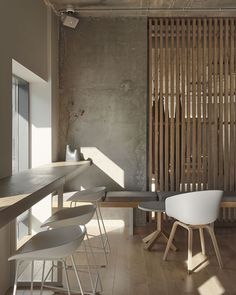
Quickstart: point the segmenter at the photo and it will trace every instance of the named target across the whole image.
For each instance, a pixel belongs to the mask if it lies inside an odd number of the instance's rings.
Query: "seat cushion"
[[[157,194],[156,192],[140,191],[108,191],[106,195],[105,201],[124,202],[139,202],[150,201],[154,201],[158,200],[157,198]]]

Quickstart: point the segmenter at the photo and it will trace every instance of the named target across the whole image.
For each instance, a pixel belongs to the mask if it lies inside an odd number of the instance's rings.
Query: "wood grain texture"
[[[163,98],[155,104],[155,112],[156,120],[155,128],[160,128],[155,132],[155,146],[152,152],[155,156],[156,175],[155,181],[157,190],[175,190],[188,191],[206,189],[221,189],[235,191],[236,171],[236,105],[235,101],[236,89],[235,75],[236,69],[235,46],[236,42],[235,25],[235,18],[218,18],[167,18],[153,19],[157,27],[152,32],[152,37],[155,50],[158,57],[152,61],[158,74],[158,81],[155,80],[154,93]]]
[[[174,93],[175,88],[174,90],[175,83],[174,85],[175,73],[175,63],[174,34],[174,19],[172,18],[170,22],[170,28],[171,26],[170,33],[170,191],[174,190],[175,186],[174,180],[175,170],[174,164],[175,158],[175,129],[174,110],[174,99],[175,101]]]
[[[169,143],[169,85],[170,81],[169,74],[169,66],[170,68],[169,59],[169,20],[165,19],[165,69],[165,119],[165,190],[168,191],[169,189],[169,148],[170,150]]]
[[[154,143],[154,147],[155,153],[154,151],[155,165],[155,187],[158,187],[159,179],[158,159],[159,151],[159,135],[158,137],[159,129],[159,123],[158,125],[159,119],[158,113],[159,111],[159,73],[158,75],[159,69],[159,61],[160,61],[158,53],[158,24],[157,20],[155,20],[154,27],[155,35],[154,40],[155,38],[155,61],[154,65],[155,73],[154,78],[155,76],[155,98],[154,96],[155,102],[155,124]]]
[[[151,188],[152,181],[153,167],[153,156],[152,158],[153,150],[153,114],[152,105],[153,107],[152,97],[153,93],[152,93],[153,73],[153,65],[154,65],[152,61],[153,60],[153,56],[152,47],[153,47],[152,42],[152,21],[150,18],[149,23],[149,99],[148,104],[149,112],[149,140],[148,138],[149,146],[149,151],[148,155],[149,155],[148,165],[148,169],[149,173],[148,174],[148,178],[149,188]]]
[[[18,216],[38,202],[43,198],[53,192],[62,187],[66,181],[71,179],[86,169],[91,165],[91,161],[82,161],[80,162],[59,162],[50,164],[27,170],[10,177],[4,178],[0,180],[0,228],[7,224]]]
[[[164,135],[163,131],[164,117],[164,112],[163,97],[164,97],[163,93],[164,89],[163,88],[164,82],[162,76],[163,78],[163,61],[164,57],[163,52],[163,19],[160,19],[160,66],[160,83],[159,81],[160,87],[160,111],[159,109],[160,115],[160,134],[159,132],[160,138],[159,142],[160,144],[160,149],[159,147],[160,152],[159,156],[160,170],[160,190],[164,190],[164,143]]]
[[[152,295],[156,294],[167,295],[200,294],[208,295],[215,294],[235,294],[235,288],[236,266],[235,262],[236,256],[235,246],[236,240],[236,229],[216,229],[216,236],[224,265],[224,269],[220,271],[211,241],[209,235],[205,235],[205,243],[208,260],[204,262],[205,258],[201,253],[201,245],[198,237],[195,238],[193,244],[193,266],[203,263],[190,277],[186,272],[187,246],[187,236],[185,230],[178,229],[175,236],[175,242],[180,250],[176,252],[171,251],[168,256],[168,261],[163,261],[163,255],[165,248],[165,244],[161,242],[154,246],[151,252],[144,250],[142,246],[142,238],[154,229],[155,223],[151,224],[151,228],[138,228],[134,236],[128,236],[126,228],[116,226],[112,226],[107,222],[108,233],[112,251],[109,257],[109,263],[108,267],[100,269],[101,278],[103,283],[104,295]],[[71,285],[77,287],[75,277],[73,272],[68,272]],[[89,278],[82,275],[82,280],[83,286],[89,286]],[[19,290],[18,295],[30,295],[30,290]],[[85,261],[85,254],[79,254],[78,261]],[[97,234],[92,226],[88,226],[88,230]],[[46,290],[42,294],[47,295],[52,294]],[[40,293],[38,289],[32,294],[36,295]],[[12,295],[11,290],[5,295]],[[39,269],[39,278],[40,280],[41,269]],[[95,238],[90,242],[97,242]]]

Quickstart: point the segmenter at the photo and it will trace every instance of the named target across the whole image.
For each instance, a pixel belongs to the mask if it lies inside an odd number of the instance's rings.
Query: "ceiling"
[[[56,10],[62,10],[66,9],[67,5],[70,4],[77,10],[79,10],[81,16],[104,16],[115,15],[120,16],[131,15],[138,16],[146,15],[150,16],[154,14],[171,14],[179,12],[181,14],[188,12],[196,13],[202,11],[215,12],[222,13],[221,9],[222,10],[226,10],[222,12],[236,16],[236,0],[49,0]]]

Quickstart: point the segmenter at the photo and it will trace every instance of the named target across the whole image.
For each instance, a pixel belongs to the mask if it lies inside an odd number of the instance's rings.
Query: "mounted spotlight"
[[[61,11],[61,18],[63,25],[74,29],[75,28],[79,22],[78,14],[74,9],[72,6],[68,6],[65,11]]]

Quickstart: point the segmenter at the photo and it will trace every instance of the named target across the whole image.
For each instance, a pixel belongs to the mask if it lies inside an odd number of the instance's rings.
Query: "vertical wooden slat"
[[[235,71],[236,65],[235,50],[236,46],[235,25],[235,18],[228,19],[224,18],[180,19],[161,18],[152,20],[153,29],[152,36],[149,29],[150,59],[153,60],[153,68],[150,60],[149,74],[151,81],[154,76],[155,94],[155,100],[154,123],[152,116],[152,101],[151,94],[153,86],[149,85],[149,125],[150,129],[149,136],[150,147],[149,154],[149,185],[151,185],[151,177],[154,170],[156,187],[161,190],[187,190],[219,188],[234,191],[236,180],[236,168],[235,164],[236,154],[236,114]],[[154,134],[150,130],[155,126]],[[151,45],[154,49],[152,53]]]
[[[160,154],[159,158],[160,162],[160,189],[161,191],[164,190],[164,178],[163,171],[164,167],[163,162],[163,155],[164,157],[163,150],[163,144],[164,142],[163,137],[164,139],[163,132],[163,76],[164,78],[163,71],[163,20],[161,17],[160,22],[160,142]]]
[[[175,57],[174,50],[174,20],[175,19],[171,18],[171,27],[170,34],[171,32],[170,45],[171,45],[170,52],[170,92],[170,104],[171,102],[170,108],[171,106],[170,113],[171,120],[170,125],[170,166],[171,170],[170,177],[170,187],[171,191],[174,191],[174,181],[175,169],[174,165],[175,151],[174,146],[175,148],[174,141],[174,92],[174,78],[175,80],[174,73],[174,61]]]
[[[191,21],[193,22],[192,29],[192,168],[191,166],[192,174],[192,189],[196,191],[196,18]]]
[[[209,18],[208,23],[208,189],[212,189],[212,180],[214,172],[212,165],[212,20],[213,19]]]
[[[234,53],[235,55],[234,48],[234,19],[231,18],[230,21],[230,106],[231,104],[230,113],[230,190],[234,192],[234,169],[235,161],[234,157],[235,141],[234,136],[235,120],[235,116],[234,111],[235,113],[234,100]]]
[[[154,155],[155,159],[155,189],[157,192],[158,186],[158,172],[159,174],[158,167],[158,119],[159,119],[158,115],[159,95],[159,87],[158,78],[159,80],[158,69],[159,60],[158,51],[158,39],[157,41],[158,35],[158,26],[157,19],[155,19],[154,28],[154,40],[155,52],[155,137],[154,135],[155,141],[154,140],[155,145],[154,150],[155,151]]]
[[[169,20],[165,18],[165,190],[168,191],[169,189],[169,43]]]
[[[207,103],[206,90],[207,86],[206,83],[207,67],[206,69],[207,61],[207,21],[208,20],[204,19],[203,24],[203,189],[207,189],[207,115]]]
[[[234,18],[234,51],[235,49],[234,58],[234,74],[235,72],[234,77],[235,77],[234,82],[234,93],[235,109],[234,107],[235,113],[235,117],[236,115],[236,18]],[[235,145],[236,143],[236,116],[235,118]],[[234,213],[234,220],[236,220],[236,208],[233,209]],[[236,169],[236,148],[235,151],[235,159],[234,168]],[[235,179],[234,183],[236,187],[236,171],[235,172]],[[235,186],[235,190],[236,192],[236,188]]]
[[[181,88],[182,104],[182,108],[181,129],[181,159],[182,163],[181,168],[181,173],[182,191],[185,191],[185,181],[186,183],[185,175],[186,165],[185,167],[186,161],[185,163],[186,157],[185,153],[186,139],[186,130],[185,109],[185,78],[186,74],[185,72],[186,58],[185,54],[186,44],[185,45],[186,32],[185,19],[181,19],[181,47],[182,45],[181,52]]]
[[[223,20],[224,19],[220,18],[220,24],[219,22],[220,29],[219,40],[220,38],[219,47],[219,188],[223,190]]]
[[[226,17],[225,21],[224,40],[225,47],[224,54],[224,131],[225,135],[224,144],[224,159],[225,157],[224,164],[224,190],[228,191],[229,189],[229,160],[229,126],[229,117],[228,92],[228,38],[229,40],[228,35],[229,29],[228,20]]]
[[[152,160],[152,143],[153,139],[152,134],[152,127],[153,122],[152,113],[152,78],[153,80],[152,71],[152,65],[153,67],[152,59],[153,61],[152,52],[152,21],[153,20],[149,19],[149,188],[151,191],[152,177],[152,167],[153,169]]]
[[[180,59],[179,48],[180,50],[179,35],[179,19],[176,19],[176,147],[175,151],[176,155],[176,167],[175,171],[176,177],[175,181],[176,185],[176,191],[179,191],[180,187],[180,102],[180,71],[179,67]]]
[[[213,163],[212,163],[214,171],[213,186],[214,189],[218,188],[218,86],[218,64],[217,55],[218,35],[218,23],[217,25],[218,19],[214,17],[214,61],[213,59],[214,65],[214,96],[213,94],[214,100],[214,106],[213,110],[214,114],[213,137],[212,143],[213,151]]]
[[[190,103],[191,99],[190,94],[190,88],[191,84],[190,77],[191,73],[190,72],[191,52],[191,48],[190,39],[191,41],[190,34],[191,24],[190,19],[188,19],[187,24],[187,191],[191,190],[190,189],[190,153],[191,143],[190,138],[191,140],[190,133]]]
[[[202,82],[201,77],[202,77],[201,73],[202,67],[202,36],[201,32],[202,30],[201,19],[198,19],[197,28],[197,166],[197,170],[198,176],[197,174],[198,182],[197,180],[198,186],[198,190],[201,190],[202,176],[202,162],[201,164],[202,158],[202,133],[201,128],[202,128],[201,97],[201,88]]]

